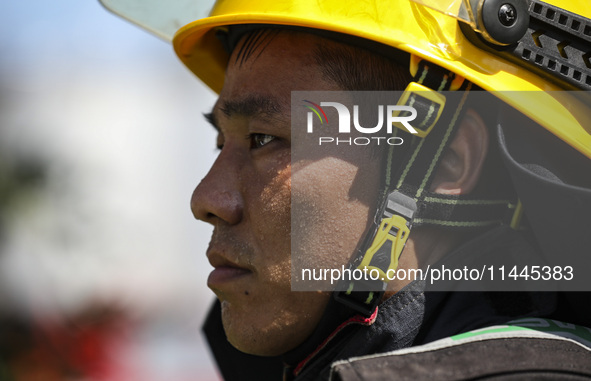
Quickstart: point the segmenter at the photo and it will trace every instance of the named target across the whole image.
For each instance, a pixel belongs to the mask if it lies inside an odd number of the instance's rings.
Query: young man
[[[215,226],[207,256],[214,269],[207,282],[218,298],[204,329],[225,379],[300,379],[456,379],[533,377],[546,372],[545,378],[591,377],[589,330],[571,323],[588,324],[588,311],[575,304],[581,294],[521,292],[503,293],[482,291],[588,290],[582,278],[583,257],[589,238],[582,228],[591,204],[588,180],[579,175],[590,168],[589,100],[550,91],[591,88],[591,66],[585,46],[591,39],[590,9],[582,3],[571,6],[574,14],[547,3],[487,0],[453,9],[417,1],[399,0],[385,4],[296,2],[219,2],[209,17],[185,26],[175,35],[174,46],[181,60],[220,96],[207,120],[218,130],[219,156],[192,196],[191,207],[195,217]],[[294,156],[297,91],[405,91],[399,105],[413,107],[416,124],[426,125],[417,138],[405,131],[403,147],[339,150],[334,147]],[[383,277],[378,279],[342,280],[334,291],[296,292],[291,288],[305,277],[301,267],[324,269],[373,269]],[[394,277],[387,283],[383,275],[420,269],[428,272],[432,265],[435,270],[454,269],[465,282],[497,277],[497,283],[486,286],[463,283],[432,289],[427,278]],[[548,94],[496,93],[505,104],[488,103],[485,94],[470,102],[466,95],[477,86],[487,90],[546,90]],[[556,53],[542,48],[550,39],[564,42]],[[566,214],[571,222],[564,230],[552,223]],[[321,123],[323,107],[335,102],[312,103]],[[558,161],[546,160],[549,147],[562,155]],[[509,268],[529,273],[516,273],[509,283]],[[558,252],[569,259],[561,262],[552,253]],[[561,201],[547,206],[548,196]],[[531,104],[544,104],[533,112]],[[526,214],[520,224],[522,204]],[[559,282],[550,286],[542,280]]]

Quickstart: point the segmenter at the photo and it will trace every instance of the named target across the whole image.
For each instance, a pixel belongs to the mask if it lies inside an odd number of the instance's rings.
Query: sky
[[[211,267],[204,256],[211,229],[203,223],[194,220],[189,207],[191,193],[215,158],[215,135],[201,115],[210,110],[215,100],[214,94],[189,72],[174,55],[170,44],[107,12],[96,0],[24,0],[0,2],[3,21],[0,25],[0,160],[9,163],[25,160],[39,162],[46,174],[39,190],[21,194],[1,213],[5,233],[0,245],[0,285],[4,294],[0,307],[16,309],[26,314],[49,316],[66,315],[98,300],[125,305],[144,325],[137,340],[137,358],[154,362],[153,379],[172,379],[173,375],[188,370],[201,374],[200,379],[217,379],[199,331],[204,315],[214,297],[204,284]]]

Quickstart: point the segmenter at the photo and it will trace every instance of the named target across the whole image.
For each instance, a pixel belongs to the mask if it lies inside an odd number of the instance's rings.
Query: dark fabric
[[[334,381],[360,381],[364,380],[379,381],[393,380],[402,381],[428,380],[433,381],[478,380],[591,380],[591,352],[572,342],[560,340],[529,338],[512,338],[473,342],[426,352],[386,356],[335,365]]]
[[[297,348],[287,353],[282,357],[286,367],[285,373],[293,375],[293,371],[303,359],[307,357],[317,349],[327,338],[329,334],[336,330],[339,325],[344,322],[354,314],[352,310],[342,304],[331,298],[328,304],[325,312],[320,322],[310,337],[301,345]],[[337,341],[346,339],[346,331],[353,331],[354,327],[347,327],[336,339]],[[334,346],[336,342],[331,344]],[[288,378],[292,376],[285,376]]]
[[[591,240],[589,221],[591,213],[591,161],[548,132],[541,129],[531,121],[513,110],[506,110],[503,115],[508,122],[501,121],[497,131],[501,149],[501,155],[510,174],[516,190],[523,204],[525,213],[542,251],[550,266],[572,266],[578,273],[570,280],[562,280],[559,285],[564,291],[591,291],[591,258],[590,254]],[[591,315],[591,307],[586,313]]]
[[[328,379],[331,363],[339,359],[343,359],[364,354],[383,352],[407,347],[411,345],[419,329],[424,316],[424,295],[422,291],[423,286],[419,281],[411,284],[402,292],[396,294],[380,305],[377,319],[371,326],[356,326],[348,327],[338,333],[338,341],[332,342],[321,352],[294,378],[298,381],[311,380],[324,380]]]

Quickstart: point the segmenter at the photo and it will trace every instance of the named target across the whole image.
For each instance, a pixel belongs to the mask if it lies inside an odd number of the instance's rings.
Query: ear
[[[452,195],[465,194],[470,193],[474,188],[478,182],[488,150],[489,138],[488,130],[479,114],[472,109],[468,109],[465,114],[451,143],[446,150],[437,170],[431,186],[431,191],[436,193]]]

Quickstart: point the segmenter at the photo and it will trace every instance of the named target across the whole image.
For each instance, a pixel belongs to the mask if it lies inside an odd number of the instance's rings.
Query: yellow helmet
[[[591,110],[587,103],[580,100],[581,92],[576,96],[566,90],[582,89],[591,90],[591,3],[587,0],[552,1],[552,4],[531,0],[446,0],[410,0],[366,1],[328,0],[320,2],[316,0],[262,0],[258,1],[232,0],[220,0],[213,8],[209,17],[195,21],[181,28],[173,38],[174,49],[183,63],[214,91],[219,92],[223,86],[225,70],[229,56],[216,36],[217,32],[231,25],[246,24],[273,24],[318,29],[350,35],[385,44],[427,60],[458,74],[486,90],[493,92],[504,101],[535,121],[583,154],[591,159]],[[516,35],[504,35],[504,28],[491,25],[498,22],[518,23]],[[568,10],[560,8],[568,5]]]
[[[491,92],[507,104],[550,132],[587,157],[591,158],[591,24],[591,2],[585,0],[554,0],[548,3],[535,0],[324,0],[219,0],[208,17],[189,23],[176,32],[172,41],[176,53],[184,64],[214,91],[221,92],[230,53],[218,37],[219,32],[229,34],[240,25],[270,25],[313,30],[320,35],[330,34],[352,36],[343,40],[361,39],[376,42],[410,54],[411,74],[415,75],[416,64],[421,60],[431,62]],[[554,263],[578,264],[577,268],[588,268],[588,248],[591,243],[587,224],[591,203],[591,190],[586,187],[557,184],[552,176],[541,176],[537,168],[531,169],[527,158],[524,165],[513,156],[508,144],[498,142],[505,164],[509,171],[519,202],[513,213],[512,227],[520,227],[521,202],[540,246]],[[418,222],[418,204],[427,205],[425,196],[408,197],[398,185],[394,191],[389,187],[381,201],[383,206],[390,201],[410,213],[393,212],[381,219],[399,230]],[[349,264],[367,265],[377,250],[383,248],[379,232],[390,231],[390,225],[377,226]],[[381,297],[370,290],[364,290],[360,297],[339,296],[341,302],[369,315]],[[542,145],[527,150],[521,139],[517,139],[519,151],[543,155],[554,146]],[[496,211],[497,202],[476,202],[461,195],[456,198],[468,207],[478,204]],[[584,166],[579,166],[579,154],[576,158],[577,167],[564,157],[561,165],[589,171],[591,163],[584,159]],[[391,258],[398,258],[405,243],[396,240]],[[436,220],[442,226],[460,226],[449,220]],[[585,285],[576,284],[569,286],[571,290],[584,290]],[[507,130],[520,123],[523,118],[515,119]],[[345,294],[359,290],[349,284]],[[465,226],[485,226],[469,220]],[[503,140],[505,131],[500,127],[499,140]],[[449,203],[454,208],[461,204],[455,200]],[[142,0],[100,0],[105,2]],[[405,171],[418,160],[406,164]],[[438,159],[430,157],[429,163],[433,164]],[[408,237],[408,232],[395,237]],[[508,109],[509,118],[515,113]],[[521,137],[529,138],[527,131]],[[486,218],[486,213],[477,218]]]

